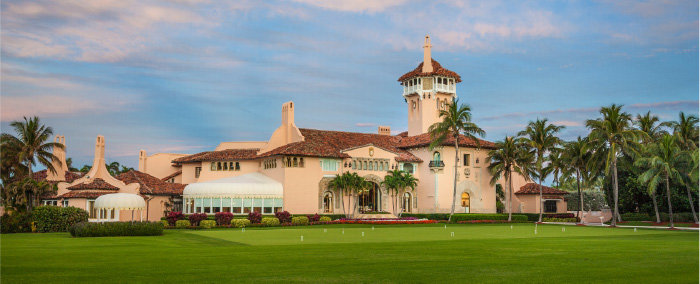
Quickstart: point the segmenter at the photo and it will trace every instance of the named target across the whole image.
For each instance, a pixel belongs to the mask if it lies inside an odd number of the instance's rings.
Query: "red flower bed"
[[[459,221],[456,223],[460,224],[464,224],[481,223],[512,223],[514,222],[509,222],[506,220],[471,220],[467,221]]]
[[[437,221],[435,220],[418,220],[396,221],[382,221],[360,220],[337,220],[330,223],[335,224],[369,224],[384,225],[407,224],[430,224],[437,223]]]

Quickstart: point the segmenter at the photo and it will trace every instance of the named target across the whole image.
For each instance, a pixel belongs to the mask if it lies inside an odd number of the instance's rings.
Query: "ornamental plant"
[[[163,231],[163,226],[161,222],[105,222],[101,223],[93,222],[82,222],[72,226],[69,230],[72,237],[93,237],[116,236],[153,236],[162,235]]]
[[[189,226],[191,225],[190,221],[186,220],[177,220],[176,223],[175,227],[179,229],[191,227]]]
[[[331,222],[331,218],[327,216],[322,216],[321,218],[320,216],[319,222]]]
[[[192,226],[199,226],[199,224],[202,220],[206,220],[207,218],[207,214],[205,213],[194,213],[189,216],[189,220]]]
[[[297,217],[293,217],[291,223],[294,225],[309,225],[309,218],[305,216],[299,216]]]
[[[216,221],[212,220],[204,220],[200,222],[200,227],[207,229],[209,229],[215,226],[216,226]]]
[[[291,223],[292,217],[292,215],[287,211],[282,211],[280,212],[276,212],[275,215],[281,224],[282,223]]]
[[[245,219],[240,218],[238,219],[234,219],[231,221],[231,225],[236,228],[243,228],[249,226],[251,222],[249,221],[251,220]]]
[[[169,222],[166,220],[161,220],[160,222],[162,223],[164,228],[170,227],[171,226]]]
[[[252,211],[254,212],[250,212],[248,216],[248,219],[252,224],[256,224],[260,223],[262,219],[262,215],[258,212],[256,211]]]
[[[321,217],[320,215],[316,213],[317,214],[311,215],[307,215],[308,218],[310,222],[318,222]]]
[[[166,219],[168,222],[170,226],[175,226],[176,221],[179,220],[183,220],[185,219],[185,215],[180,211],[172,211],[167,214]]]
[[[229,212],[217,212],[215,215],[216,224],[220,226],[227,225],[231,224],[231,220],[233,219],[233,213]]]
[[[280,223],[279,219],[270,217],[266,217],[262,219],[261,224],[263,224],[265,226],[279,226],[280,224]]]
[[[82,209],[74,207],[41,206],[34,209],[32,213],[32,217],[35,222],[38,232],[66,232],[73,225],[82,222],[88,222],[88,212]]]

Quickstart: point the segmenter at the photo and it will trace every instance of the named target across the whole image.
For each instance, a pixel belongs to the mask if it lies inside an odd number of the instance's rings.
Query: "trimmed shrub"
[[[294,225],[308,225],[309,223],[309,218],[305,216],[299,216],[297,217],[293,217],[291,223]]]
[[[694,222],[694,217],[693,219],[692,213],[688,212],[677,212],[679,213],[673,212],[674,222]],[[660,211],[660,217],[663,222],[668,222],[669,220],[669,216],[667,212],[663,212],[662,214]],[[654,219],[650,219],[655,221],[655,217],[652,218]],[[624,219],[623,217],[623,221],[627,221]]]
[[[171,227],[171,226],[168,220],[161,220],[160,222],[163,224],[164,228]]]
[[[574,218],[576,217],[574,213],[544,213],[543,216],[543,221],[544,219],[545,218]],[[539,218],[539,213],[518,213],[519,215],[523,215],[527,216],[528,221],[538,222]]]
[[[178,211],[172,211],[167,214],[166,219],[168,222],[170,226],[175,226],[176,221],[178,220],[182,220],[186,219],[184,214],[182,212]]]
[[[257,224],[261,222],[262,218],[262,214],[256,211],[252,211],[254,212],[250,212],[248,216],[248,220],[253,224]]]
[[[485,214],[467,213],[464,214],[455,214],[452,219],[452,222],[468,221],[483,220],[508,220],[508,214]],[[516,214],[512,214],[511,221],[527,221],[527,216]]]
[[[0,217],[0,233],[11,233],[32,232],[32,217],[30,213],[18,212],[14,212],[11,214],[9,214],[7,212]]]
[[[576,222],[579,220],[576,218],[543,218],[543,222]]]
[[[199,226],[199,224],[202,220],[206,220],[207,218],[207,214],[205,213],[194,213],[189,216],[189,221],[192,226]]]
[[[262,224],[265,226],[279,226],[280,224],[280,223],[279,219],[275,218],[265,217],[266,218],[262,218],[261,223]]]
[[[316,214],[312,215],[307,215],[307,219],[308,218],[310,222],[318,222],[321,216],[319,214]]]
[[[216,221],[212,220],[202,220],[200,223],[200,227],[207,229],[209,229],[216,226]]]
[[[645,213],[622,213],[621,216],[623,221],[656,221],[655,217]]]
[[[66,232],[73,225],[79,223],[88,221],[88,212],[82,209],[74,207],[41,206],[35,208],[32,213],[32,217],[35,222],[38,232]]]
[[[288,211],[280,211],[282,212],[277,212],[276,211],[275,216],[279,221],[281,223],[289,223],[291,222],[292,216]]]
[[[230,224],[236,228],[243,228],[248,226],[251,224],[250,220],[246,219],[242,219],[238,218],[240,219],[233,219]]]
[[[163,224],[160,222],[111,222],[97,223],[84,222],[73,225],[69,230],[72,237],[94,237],[117,236],[151,236],[162,235],[163,231]]]
[[[326,216],[322,216],[321,218],[320,216],[319,222],[330,222],[332,221],[330,217]]]
[[[224,225],[228,225],[231,224],[231,220],[232,220],[234,216],[233,213],[229,212],[217,212],[215,215],[216,224],[220,226]]]
[[[186,228],[190,227],[191,225],[190,221],[188,220],[177,220],[176,223],[175,227],[179,229]]]
[[[423,214],[407,213],[403,213],[402,212],[401,217],[414,217],[419,219],[438,220],[448,220],[449,218],[449,214],[443,213],[437,213]]]

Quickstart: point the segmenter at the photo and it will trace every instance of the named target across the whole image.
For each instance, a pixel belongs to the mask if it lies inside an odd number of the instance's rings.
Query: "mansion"
[[[423,61],[415,69],[399,77],[408,114],[408,131],[392,135],[390,126],[379,126],[376,133],[363,133],[299,128],[295,123],[295,104],[289,101],[281,106],[281,123],[267,141],[222,142],[213,150],[194,154],[160,153],[150,155],[140,150],[138,170],[111,177],[104,166],[105,137],[97,137],[94,163],[90,172],[85,175],[68,171],[65,165],[65,151],[55,149],[59,161],[54,161],[59,173],[37,172],[34,177],[57,183],[58,193],[43,198],[44,204],[81,207],[89,210],[92,219],[98,214],[93,207],[95,198],[103,194],[121,192],[140,194],[147,202],[147,220],[158,220],[168,211],[182,211],[186,214],[201,212],[212,214],[218,212],[231,212],[235,214],[246,214],[252,211],[268,214],[283,210],[296,214],[342,214],[342,195],[328,186],[329,182],[337,175],[347,172],[356,173],[372,183],[373,187],[355,197],[359,212],[393,211],[392,197],[382,183],[388,171],[398,169],[411,174],[419,180],[417,188],[399,193],[393,201],[402,212],[421,213],[450,212],[453,200],[454,156],[458,155],[456,213],[496,213],[496,186],[489,183],[491,176],[488,170],[488,152],[496,147],[494,143],[483,140],[476,141],[464,136],[458,137],[459,153],[455,153],[455,142],[451,136],[438,147],[430,150],[429,127],[440,120],[439,112],[447,107],[457,95],[457,84],[462,81],[458,74],[445,68],[431,57],[430,37],[425,36]],[[546,212],[567,212],[563,196],[566,192],[543,186],[544,200],[540,201],[536,185],[514,175],[512,211],[537,213],[542,203]],[[125,212],[99,212],[110,220],[125,220]],[[65,144],[64,137],[58,137],[57,141]]]

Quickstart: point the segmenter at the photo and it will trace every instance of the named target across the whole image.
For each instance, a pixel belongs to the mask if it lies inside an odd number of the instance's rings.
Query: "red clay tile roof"
[[[115,177],[119,180],[127,184],[136,183],[140,184],[139,193],[143,195],[181,195],[184,187],[174,183],[168,183],[149,174],[134,170],[130,170]]]
[[[411,148],[428,146],[431,142],[431,137],[430,133],[426,133],[418,135],[402,138],[400,144],[397,146],[400,148]],[[480,145],[477,145],[476,140],[467,137],[463,135],[460,135],[458,140],[461,147],[478,147],[486,149],[491,149],[495,148],[495,143],[489,141],[478,139]],[[448,136],[442,144],[442,146],[450,146],[454,145],[454,139],[452,136]]]
[[[65,198],[90,198],[90,199],[99,197],[99,196],[107,194],[116,193],[119,191],[115,190],[106,190],[96,191],[84,190],[80,190],[78,191],[72,191],[61,195],[57,197],[58,199]]]
[[[206,161],[215,161],[238,160],[248,160],[256,158],[256,154],[259,149],[228,149],[226,150],[201,152],[199,153],[174,159],[172,162],[175,163],[186,163]]]
[[[161,178],[161,180],[166,182],[172,178],[177,177],[177,176],[182,174],[182,170],[179,170],[175,172],[174,173],[163,178]]]
[[[73,190],[116,190],[120,189],[108,183],[103,180],[104,179],[99,178],[95,178],[92,182],[88,183],[82,183],[70,186],[66,189]]]
[[[527,183],[526,185],[522,186],[518,192],[515,192],[515,194],[539,194],[538,184],[534,183]],[[542,188],[542,192],[543,194],[554,195],[561,195],[568,194],[569,192],[550,187],[544,186],[543,184]]]
[[[260,157],[267,157],[277,155],[290,155],[337,158],[349,158],[350,156],[342,151],[347,149],[369,145],[375,146],[397,154],[396,160],[406,162],[422,162],[422,160],[407,151],[397,147],[402,137],[395,136],[365,133],[346,132],[309,129],[299,129],[306,140],[279,147],[270,151],[261,154]]]
[[[458,74],[454,72],[444,68],[435,60],[431,58],[433,68],[433,72],[429,72],[425,73],[422,72],[423,62],[422,62],[413,70],[401,76],[397,81],[402,82],[411,78],[421,76],[421,77],[425,76],[429,76],[436,75],[454,78],[457,83],[461,82],[461,78]]]
[[[57,181],[47,181],[46,179],[48,174],[48,170],[43,170],[33,173],[33,178],[38,181],[45,181],[54,184],[59,182]],[[71,183],[77,179],[78,179],[84,175],[84,173],[78,172],[74,172],[66,171],[65,174],[65,182]]]

